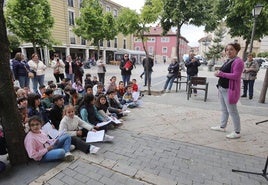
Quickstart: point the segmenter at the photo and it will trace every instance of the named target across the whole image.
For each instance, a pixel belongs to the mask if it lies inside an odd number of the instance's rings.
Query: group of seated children
[[[122,117],[127,115],[128,112],[127,107],[132,108],[137,107],[141,104],[140,95],[135,78],[124,88],[124,82],[120,81],[118,87],[116,84],[116,77],[113,76],[106,88],[95,79],[91,80],[91,75],[87,73],[84,87],[78,79],[72,85],[70,79],[64,79],[60,84],[56,85],[50,81],[48,86],[40,86],[38,93],[33,93],[28,90],[15,87],[17,97],[18,109],[21,115],[21,121],[27,134],[24,141],[25,147],[29,157],[37,161],[45,162],[61,159],[71,162],[74,158],[70,151],[75,149],[75,148],[86,153],[97,153],[100,148],[93,145],[86,140],[89,131],[92,132],[104,131],[103,141],[112,141],[114,137],[106,134],[107,130],[112,128],[116,128],[123,122]],[[58,131],[58,135],[53,137],[44,129],[44,125],[50,125],[52,129]]]

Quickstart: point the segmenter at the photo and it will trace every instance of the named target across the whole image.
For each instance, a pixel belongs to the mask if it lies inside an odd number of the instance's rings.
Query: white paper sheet
[[[94,131],[88,131],[87,138],[86,137],[86,142],[89,143],[103,141],[104,139],[104,130],[99,130],[101,131],[92,132]]]
[[[65,132],[63,131],[59,131],[52,127],[52,126],[48,121],[46,124],[42,126],[42,130],[53,139],[54,139],[60,136]]]

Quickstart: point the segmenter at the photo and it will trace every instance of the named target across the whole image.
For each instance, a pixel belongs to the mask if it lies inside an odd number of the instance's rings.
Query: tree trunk
[[[243,52],[243,60],[246,61],[247,57],[247,51],[249,43],[249,41],[246,41],[245,44],[245,48]]]
[[[178,23],[177,27],[176,40],[177,38],[176,46],[176,50],[177,60],[180,64],[180,37],[181,33],[180,35],[181,25],[179,24]],[[179,65],[179,72],[181,70]]]
[[[32,43],[33,47],[34,53],[37,53],[36,43],[34,42]]]
[[[259,99],[259,101],[257,102],[261,103],[265,103],[265,101],[268,85],[268,69],[266,69],[266,71],[264,79],[263,85]]]
[[[27,161],[27,157],[26,152],[24,146],[24,138],[25,134],[22,125],[17,106],[16,97],[13,86],[12,78],[12,74],[10,69],[9,56],[9,44],[7,36],[5,21],[3,13],[3,0],[0,0],[0,59],[0,108],[1,106],[0,113],[1,119],[4,132],[7,143],[9,158],[11,164],[16,164],[23,163]]]
[[[145,73],[147,81],[148,82],[146,82],[148,86],[148,95],[151,95],[151,90],[150,85],[151,87],[151,82],[149,80],[149,73],[148,69],[149,61],[148,63],[149,59],[149,55],[147,50],[145,46],[144,36],[144,32],[142,37],[141,35],[141,37],[143,48],[145,52],[146,56],[146,61],[145,59],[146,63],[145,62],[146,70],[146,75]]]

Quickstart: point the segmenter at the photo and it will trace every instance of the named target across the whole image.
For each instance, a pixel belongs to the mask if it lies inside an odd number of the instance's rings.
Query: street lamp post
[[[250,48],[249,53],[252,53],[253,45],[254,38],[256,26],[256,19],[258,16],[259,15],[260,15],[263,5],[259,4],[258,4],[252,9],[253,21],[253,26],[252,31],[250,44]]]

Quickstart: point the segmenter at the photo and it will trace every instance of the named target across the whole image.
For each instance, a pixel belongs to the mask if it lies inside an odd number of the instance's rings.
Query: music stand
[[[237,172],[249,174],[261,175],[262,176],[268,181],[267,173],[268,159],[268,155],[266,161],[263,171],[262,169],[262,173],[253,172],[247,171],[238,170],[232,169],[232,172]],[[265,121],[256,122],[256,125],[260,124],[258,123],[268,122],[268,120],[263,120]]]
[[[268,159],[268,155],[267,158],[265,166],[263,170],[262,169],[262,173],[253,172],[247,171],[238,170],[232,169],[232,172],[237,172],[250,174],[261,175],[262,176],[268,181],[267,173]]]

